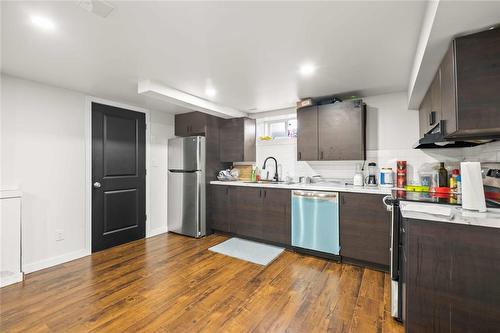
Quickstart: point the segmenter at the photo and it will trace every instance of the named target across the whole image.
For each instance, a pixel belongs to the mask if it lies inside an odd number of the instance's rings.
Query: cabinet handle
[[[435,124],[436,118],[436,112],[433,111],[429,113],[429,124],[430,126],[434,124]]]
[[[259,189],[259,197],[262,197],[262,189]]]
[[[323,160],[323,155],[324,157],[323,150],[320,154],[320,159]]]
[[[187,129],[187,133],[189,133],[190,132],[189,127],[188,125],[186,128]]]
[[[298,152],[298,160],[301,160],[301,152]]]
[[[266,198],[267,192],[268,191],[264,190],[264,198]]]

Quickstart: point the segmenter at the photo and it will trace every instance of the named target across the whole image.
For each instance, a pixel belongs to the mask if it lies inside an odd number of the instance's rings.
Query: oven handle
[[[333,199],[337,198],[338,194],[335,192],[327,192],[307,191],[302,191],[296,190],[294,191],[293,192],[293,196],[297,196],[310,198],[317,199]]]

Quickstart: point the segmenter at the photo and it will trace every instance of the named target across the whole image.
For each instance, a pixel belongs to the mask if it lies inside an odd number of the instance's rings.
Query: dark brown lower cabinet
[[[287,245],[291,245],[291,191],[283,189],[263,189],[263,199],[262,212],[260,212],[260,217],[263,222],[263,236],[266,240]]]
[[[208,202],[210,203],[208,220],[211,227],[214,230],[226,232],[245,237],[286,245],[291,245],[291,222],[290,218],[291,202],[291,194],[290,190],[280,189],[272,189],[253,187],[241,187],[222,185],[210,185],[209,198]]]
[[[390,243],[391,213],[387,211],[385,206],[382,201],[384,195],[353,193],[341,193],[340,218],[339,232],[340,234],[340,255],[348,260],[352,259],[366,263],[371,263],[385,270],[389,270],[390,260]]]
[[[231,232],[243,236],[260,239],[263,239],[264,235],[263,230],[264,221],[262,219],[263,189],[255,187],[237,187],[234,189],[235,205],[232,206],[234,209],[232,213],[234,217],[231,222]]]
[[[404,256],[403,269],[404,273],[405,321],[406,332],[498,332],[500,328],[500,229],[457,224],[405,219],[403,223],[404,234],[403,238]]]
[[[230,232],[231,208],[231,197],[230,193],[231,189],[230,186],[218,185],[210,185],[207,195],[207,200],[208,204],[207,211],[207,223],[209,229],[221,231],[226,232]]]

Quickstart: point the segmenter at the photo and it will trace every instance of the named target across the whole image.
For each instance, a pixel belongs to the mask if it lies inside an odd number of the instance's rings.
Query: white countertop
[[[341,185],[327,182],[306,184],[269,183],[255,183],[240,181],[211,181],[210,184],[217,185],[240,186],[251,187],[274,188],[289,189],[312,190],[321,191],[346,192],[372,194],[384,194],[386,195],[391,194],[391,188],[373,187],[358,187],[350,185]]]
[[[407,201],[401,201],[400,204],[401,213],[404,218],[416,219],[459,224],[488,227],[500,228],[500,209],[490,209],[487,212],[483,213],[465,210],[459,206],[455,206],[431,203],[419,203]]]

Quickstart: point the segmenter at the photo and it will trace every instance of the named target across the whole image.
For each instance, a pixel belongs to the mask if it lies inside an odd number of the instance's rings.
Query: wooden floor
[[[287,251],[271,264],[265,267],[211,252],[207,248],[227,238],[214,235],[198,240],[171,234],[164,234],[145,240],[141,240],[94,254],[90,256],[28,275],[25,282],[0,289],[1,305],[0,332],[82,332],[97,331],[120,332],[369,332],[402,332],[402,327],[390,317],[389,308],[390,280],[388,274],[302,255]]]

